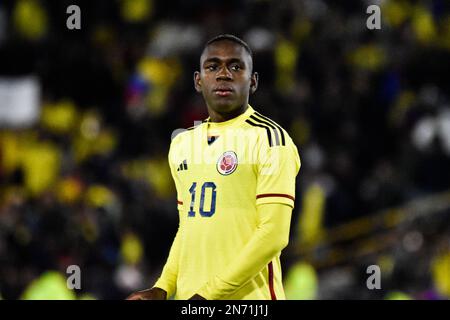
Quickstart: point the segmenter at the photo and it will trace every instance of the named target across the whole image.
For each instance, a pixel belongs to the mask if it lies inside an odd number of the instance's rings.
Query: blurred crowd
[[[450,3],[445,0],[326,1],[320,0],[231,0],[227,1],[173,0],[97,0],[93,1],[3,0],[0,4],[0,296],[5,299],[38,298],[45,292],[61,298],[121,299],[134,290],[149,287],[160,273],[178,224],[175,193],[166,159],[171,135],[176,128],[186,128],[207,117],[205,104],[193,87],[193,71],[198,69],[200,52],[208,39],[222,33],[232,33],[247,41],[254,52],[254,68],[260,75],[259,89],[249,101],[253,107],[275,120],[287,130],[298,147],[302,162],[292,226],[291,247],[313,242],[329,229],[384,209],[401,205],[411,200],[450,189],[450,54]],[[440,249],[438,257],[421,255],[426,272],[432,273],[433,258],[444,259],[440,280],[450,282],[450,241],[448,234],[449,219],[443,219],[432,232]],[[81,269],[81,289],[65,292],[66,267],[77,264]],[[381,8],[381,30],[368,30],[366,7],[377,3]],[[65,23],[70,14],[65,11],[73,3],[81,8],[81,30],[69,30]],[[326,289],[313,291],[309,298],[359,298],[354,295]],[[450,284],[443,288],[430,280],[426,285],[435,295],[412,298],[450,298]],[[314,266],[301,261],[300,270],[311,286],[318,286]],[[330,269],[329,276],[339,282],[339,272]],[[392,249],[390,264],[397,262],[397,253]],[[415,277],[407,279],[414,285]]]

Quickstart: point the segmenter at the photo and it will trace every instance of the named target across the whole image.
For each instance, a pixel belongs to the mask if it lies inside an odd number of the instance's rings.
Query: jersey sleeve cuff
[[[229,295],[239,287],[229,283],[223,280],[216,276],[202,287],[196,293],[208,300],[220,300]]]
[[[171,286],[168,282],[163,280],[164,279],[159,278],[153,286],[164,290],[167,294],[167,299],[173,295],[175,291],[172,285]]]
[[[256,197],[256,205],[266,204],[273,203],[279,203],[287,205],[293,208],[294,208],[294,203],[295,199],[294,196],[288,194],[280,193],[265,193],[263,194],[258,194]]]

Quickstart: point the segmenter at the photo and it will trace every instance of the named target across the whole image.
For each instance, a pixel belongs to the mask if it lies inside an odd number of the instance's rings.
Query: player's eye
[[[210,65],[206,66],[206,69],[209,71],[214,71],[218,68],[217,67],[216,65]]]
[[[237,65],[239,64],[235,64],[231,66],[231,70],[236,71],[238,71],[242,69],[241,66]]]

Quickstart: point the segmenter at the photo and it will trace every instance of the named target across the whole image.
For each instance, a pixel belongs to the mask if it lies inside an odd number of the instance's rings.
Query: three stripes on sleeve
[[[250,116],[250,119],[247,119],[246,122],[251,125],[256,127],[260,127],[266,129],[268,139],[270,147],[277,146],[285,146],[285,136],[282,128],[277,124],[270,119],[256,112]],[[272,135],[275,139],[275,142],[272,138]]]

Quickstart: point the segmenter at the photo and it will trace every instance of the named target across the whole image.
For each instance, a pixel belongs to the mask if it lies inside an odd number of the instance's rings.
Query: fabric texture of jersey
[[[180,222],[178,231],[162,273],[155,285],[167,291],[169,296],[175,293],[175,299],[187,299],[197,292],[203,285],[227,266],[248,241],[257,228],[257,209],[260,204],[276,203],[294,207],[295,193],[295,180],[300,168],[300,160],[297,149],[287,132],[273,121],[255,111],[252,107],[248,106],[247,111],[235,118],[224,122],[216,123],[205,120],[199,125],[177,135],[172,141],[169,153],[169,163],[176,187]],[[254,277],[224,299],[285,299],[282,281],[280,259],[281,252]]]

